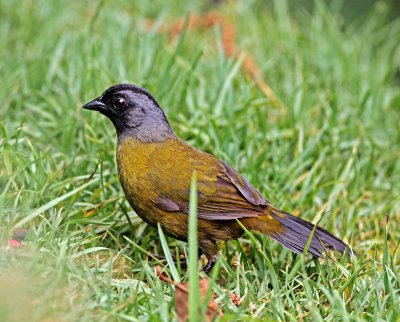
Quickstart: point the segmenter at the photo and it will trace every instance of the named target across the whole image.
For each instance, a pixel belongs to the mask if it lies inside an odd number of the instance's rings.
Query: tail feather
[[[314,228],[313,224],[304,220],[281,211],[271,211],[272,217],[279,221],[284,227],[284,231],[279,234],[272,235],[271,237],[283,245],[290,250],[296,253],[303,253],[312,232]],[[347,244],[337,238],[321,227],[317,226],[315,230],[307,251],[315,257],[321,257],[324,251],[330,249],[343,253],[348,249],[349,254],[354,254]]]

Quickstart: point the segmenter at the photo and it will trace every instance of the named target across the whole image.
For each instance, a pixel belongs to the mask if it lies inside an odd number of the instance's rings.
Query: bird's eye
[[[124,106],[125,108],[126,102],[125,98],[121,97],[116,97],[118,98],[114,99],[113,103],[114,107],[118,109],[122,109]]]

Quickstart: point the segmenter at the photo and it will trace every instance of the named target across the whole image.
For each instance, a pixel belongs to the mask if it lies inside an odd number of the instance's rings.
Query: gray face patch
[[[117,85],[108,90],[102,95],[101,100],[107,107],[107,115],[115,126],[117,133],[119,142],[124,138],[128,136],[138,139],[144,142],[159,142],[176,137],[171,128],[166,118],[164,113],[155,100],[149,93],[132,85]],[[114,103],[118,98],[123,98],[126,102],[125,106],[121,108],[117,108]]]

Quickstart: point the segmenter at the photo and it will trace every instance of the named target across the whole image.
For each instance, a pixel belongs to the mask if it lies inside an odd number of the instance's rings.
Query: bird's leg
[[[207,257],[208,261],[206,265],[205,265],[203,269],[206,274],[209,274],[217,261],[219,255],[219,251],[218,246],[215,240],[207,239],[200,239],[199,242],[199,246],[201,249],[203,254]]]
[[[184,258],[180,259],[180,266],[183,268],[187,268],[187,258]],[[202,255],[203,254],[200,248],[198,250],[198,260],[200,260],[200,258]],[[176,263],[175,259],[174,262]]]
[[[184,258],[177,258],[175,255],[171,254],[172,259],[175,264],[177,264],[178,260],[181,266],[185,266],[186,264],[186,259]],[[165,256],[152,253],[151,256],[152,257],[157,259],[161,261],[166,261],[166,257]]]
[[[207,264],[205,265],[203,269],[206,274],[209,275],[209,274],[216,263],[218,259],[219,255],[219,253],[212,255],[208,260]]]

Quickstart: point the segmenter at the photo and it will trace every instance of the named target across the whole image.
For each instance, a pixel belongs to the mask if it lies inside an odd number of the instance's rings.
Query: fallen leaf
[[[238,307],[241,304],[242,300],[236,293],[230,293],[229,295],[231,300],[234,305]]]
[[[160,266],[156,266],[156,272],[159,278],[164,281],[175,286],[175,292],[176,312],[178,317],[178,321],[183,322],[188,320],[189,313],[188,304],[188,296],[189,294],[188,283],[177,283],[172,280],[163,274]],[[208,304],[207,311],[205,317],[205,321],[212,321],[217,314],[220,318],[223,314],[219,308],[217,303],[212,296]],[[200,296],[202,300],[205,300],[206,295],[209,288],[208,279],[204,278],[199,281],[200,291]]]

